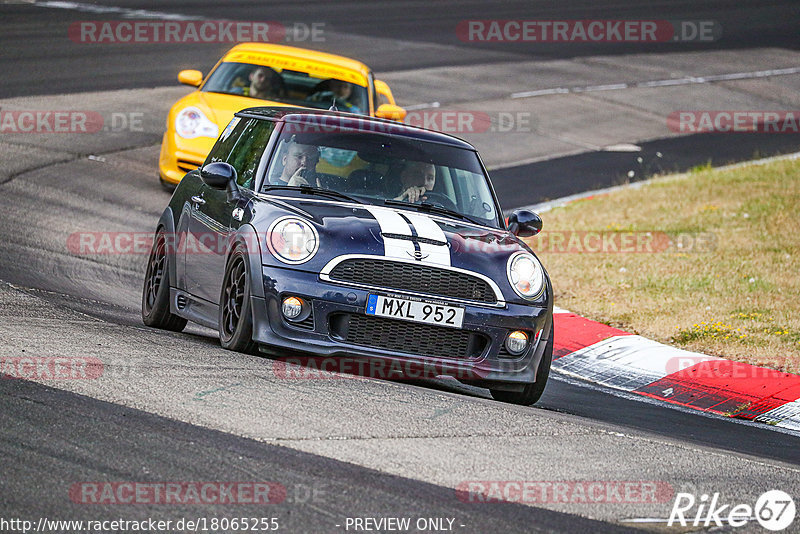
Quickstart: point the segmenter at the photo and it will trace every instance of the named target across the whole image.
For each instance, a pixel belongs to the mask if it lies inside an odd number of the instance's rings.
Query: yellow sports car
[[[159,160],[159,176],[162,184],[171,189],[185,174],[201,165],[221,132],[239,110],[256,105],[277,105],[298,106],[328,109],[332,106],[341,111],[402,121],[407,112],[396,105],[391,90],[385,82],[375,79],[371,70],[360,61],[327,53],[280,45],[261,43],[243,43],[234,47],[215,65],[206,78],[198,70],[183,70],[178,75],[178,81],[198,89],[175,102],[169,112]]]

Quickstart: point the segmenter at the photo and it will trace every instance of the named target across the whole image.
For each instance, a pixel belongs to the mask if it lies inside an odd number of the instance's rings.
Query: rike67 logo
[[[791,496],[781,490],[771,490],[762,494],[756,501],[754,506],[746,503],[735,504],[723,503],[720,499],[720,493],[715,493],[711,496],[704,494],[697,500],[693,494],[680,492],[676,496],[667,524],[669,526],[679,525],[683,527],[691,526],[696,527],[722,526],[726,523],[733,527],[740,527],[755,519],[763,528],[772,531],[780,531],[785,529],[793,523],[796,513],[795,504]]]

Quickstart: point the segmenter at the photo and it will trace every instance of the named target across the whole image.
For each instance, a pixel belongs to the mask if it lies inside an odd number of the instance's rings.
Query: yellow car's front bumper
[[[207,155],[213,146],[215,139],[207,138],[199,138],[187,140],[180,139],[177,143],[175,133],[171,128],[163,135],[159,163],[159,176],[162,181],[168,184],[178,184],[185,174],[201,166]]]

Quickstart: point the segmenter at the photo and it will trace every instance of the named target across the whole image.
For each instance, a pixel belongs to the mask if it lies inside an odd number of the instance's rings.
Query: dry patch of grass
[[[637,189],[628,189],[575,202],[543,214],[544,232],[526,241],[538,254],[553,280],[557,305],[593,319],[690,350],[800,374],[800,178],[800,161],[786,161],[722,171],[704,168],[685,175],[660,179]]]

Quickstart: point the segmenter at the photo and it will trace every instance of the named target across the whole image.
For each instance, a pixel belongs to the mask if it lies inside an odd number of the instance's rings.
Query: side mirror
[[[379,106],[375,113],[376,117],[393,120],[401,122],[405,119],[407,112],[404,108],[391,104],[383,104]]]
[[[530,237],[536,235],[542,230],[543,224],[542,220],[537,213],[526,210],[515,210],[508,218],[508,228],[510,232],[519,237]]]
[[[182,84],[197,87],[202,83],[203,77],[202,71],[197,70],[190,69],[186,70],[183,70],[178,73],[178,81]]]
[[[233,166],[225,162],[216,162],[205,165],[200,171],[201,179],[205,184],[214,189],[227,191],[227,198],[229,202],[238,201],[241,195],[237,181],[237,172]]]
[[[237,173],[234,167],[225,162],[215,162],[204,166],[200,172],[202,181],[211,188],[219,190],[225,190],[231,181],[236,182],[237,177]]]

